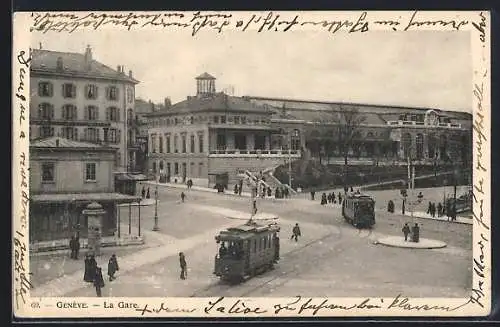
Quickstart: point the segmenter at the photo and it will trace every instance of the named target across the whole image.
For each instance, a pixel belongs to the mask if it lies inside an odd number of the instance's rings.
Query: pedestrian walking
[[[311,191],[310,193],[311,197],[311,200],[314,201],[315,199],[315,191]]]
[[[431,208],[431,215],[434,219],[435,218],[436,212],[436,207],[435,203],[432,203]]]
[[[242,192],[243,182],[243,180],[240,180],[239,182],[238,193],[241,197]]]
[[[185,198],[186,196],[184,192],[181,192],[181,196],[180,194],[181,198],[181,200],[184,204]]]
[[[179,255],[180,265],[181,270],[180,275],[180,279],[185,280],[187,277],[187,265],[186,261],[185,256],[182,251],[181,253],[180,251]]]
[[[271,197],[272,195],[272,191],[270,187],[267,188],[267,193],[268,197]]]
[[[79,255],[79,251],[81,246],[79,239],[78,235],[77,237],[76,235],[74,245],[75,246],[74,259],[77,260],[78,260]]]
[[[84,274],[84,278],[83,278],[85,282],[93,282],[93,276],[91,273],[91,267],[90,256],[88,255],[86,255],[84,260],[85,266]]]
[[[438,217],[441,217],[442,215],[443,207],[440,201],[437,206],[437,211]]]
[[[146,191],[144,185],[142,188],[141,194],[143,199],[145,198]]]
[[[327,198],[326,193],[322,193],[321,202],[320,201],[321,205],[323,205],[327,204]]]
[[[291,240],[294,239],[295,239],[296,243],[298,241],[298,237],[302,235],[301,234],[300,228],[297,222],[296,225],[293,227],[292,232]]]
[[[96,293],[98,297],[102,297],[102,293],[101,289],[105,286],[104,280],[102,274],[102,270],[100,267],[96,267],[96,271],[94,279],[94,286],[96,290]]]
[[[342,204],[342,196],[340,191],[338,194],[339,204]]]
[[[76,237],[72,236],[69,242],[70,252],[71,250],[70,254],[70,258],[72,259],[75,259],[75,248],[76,250],[75,238]]]
[[[427,214],[432,215],[432,203],[429,201],[428,205]]]
[[[415,224],[412,228],[412,241],[418,243],[419,241],[419,227],[417,223],[415,223]]]
[[[148,199],[150,199],[150,189],[148,186],[146,197]]]
[[[234,189],[234,194],[238,194],[238,184],[235,184]]]
[[[285,196],[285,198],[289,198],[289,194],[290,196],[289,191],[289,190],[286,186],[283,191]]]
[[[117,255],[113,254],[112,255],[108,262],[108,271],[109,281],[113,281],[115,278],[115,276],[114,276],[117,271],[119,271],[119,268],[116,256]]]
[[[409,223],[405,223],[402,229],[403,235],[404,233],[405,241],[408,241],[408,236],[410,233],[410,228],[408,224]]]
[[[394,213],[394,203],[391,199],[390,201],[389,199],[387,209],[389,213]]]
[[[92,278],[91,281],[94,281],[95,276],[97,267],[97,263],[94,255],[90,255],[89,262],[89,274],[91,277]]]

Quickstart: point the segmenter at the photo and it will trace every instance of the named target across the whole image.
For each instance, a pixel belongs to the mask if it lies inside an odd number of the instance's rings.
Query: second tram
[[[347,222],[358,228],[366,227],[371,228],[375,223],[375,202],[373,198],[369,196],[360,194],[354,194],[346,196],[342,204],[342,215]]]

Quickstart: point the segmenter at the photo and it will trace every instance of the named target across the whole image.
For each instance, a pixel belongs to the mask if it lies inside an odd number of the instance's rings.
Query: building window
[[[112,121],[116,122],[120,121],[120,112],[118,108],[114,107],[108,107],[106,111],[106,120],[108,121]]]
[[[242,116],[241,118],[241,122],[242,124],[246,124],[247,123],[246,118],[246,116]]]
[[[55,164],[53,163],[42,163],[42,182],[45,183],[51,183],[55,182]]]
[[[171,152],[170,137],[168,134],[166,137],[166,153],[170,153]]]
[[[109,100],[113,101],[117,101],[119,96],[119,91],[117,87],[115,86],[111,86],[106,88],[106,98]]]
[[[226,122],[226,116],[221,116],[220,120],[221,122],[221,124],[225,124]]]
[[[203,164],[201,161],[198,166],[198,176],[200,177],[202,176],[203,168]]]
[[[203,153],[204,149],[203,143],[204,144],[203,134],[198,134],[199,151],[201,153]]]
[[[156,174],[157,170],[156,162],[153,162],[152,165],[152,169],[154,174]]]
[[[178,135],[174,135],[174,152],[177,153],[178,153]]]
[[[62,134],[64,138],[72,140],[77,140],[78,138],[78,129],[73,127],[64,127],[62,130]]]
[[[234,119],[234,123],[236,124],[240,124],[240,117],[239,116],[235,116]]]
[[[195,136],[192,134],[190,137],[190,141],[191,153],[195,153]]]
[[[63,97],[66,98],[75,98],[76,96],[76,85],[70,83],[66,83],[62,85],[62,89]]]
[[[98,113],[98,107],[94,106],[87,106],[85,109],[85,119],[88,120],[98,120],[99,116]]]
[[[38,87],[38,95],[41,97],[52,97],[53,95],[53,87],[52,83],[48,82],[39,82]]]
[[[62,108],[62,118],[66,120],[76,120],[77,118],[77,110],[76,106],[69,104],[68,105],[64,105]]]
[[[180,164],[176,163],[174,165],[174,174],[177,175],[179,174],[179,165]]]
[[[159,136],[159,153],[163,153],[163,137],[161,136]]]
[[[86,163],[86,170],[85,175],[86,181],[96,181],[96,163]]]
[[[41,103],[40,105],[39,103],[38,114],[38,118],[43,119],[53,119],[54,117],[54,109],[52,105],[48,103]]]
[[[111,143],[119,143],[119,139],[118,135],[120,131],[116,129],[109,129],[108,132],[108,139],[107,141]]]
[[[213,122],[216,124],[220,123],[219,122],[219,116],[214,116],[213,118]]]
[[[132,88],[128,88],[127,97],[127,101],[130,103],[132,103],[134,99],[134,90]]]
[[[98,95],[98,88],[97,86],[93,84],[90,84],[86,86],[85,90],[85,94],[87,99],[97,99]]]
[[[85,131],[85,140],[91,142],[97,142],[99,137],[99,131],[95,128],[86,128]]]
[[[152,153],[156,153],[156,134],[152,134],[151,137],[151,145]]]
[[[40,129],[39,133],[41,138],[51,137],[54,136],[54,128],[49,126],[41,126]]]
[[[190,164],[190,175],[193,176],[194,176],[195,172],[195,164],[196,163],[192,162]]]
[[[186,139],[186,135],[182,135],[182,153],[186,153],[187,151],[187,143],[186,145],[187,140]]]

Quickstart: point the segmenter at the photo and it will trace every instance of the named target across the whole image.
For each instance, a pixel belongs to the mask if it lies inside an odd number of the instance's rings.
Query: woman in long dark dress
[[[92,274],[91,272],[92,268],[91,267],[91,263],[90,256],[88,255],[86,255],[84,260],[85,264],[84,277],[84,281],[87,282],[92,282],[93,280]]]

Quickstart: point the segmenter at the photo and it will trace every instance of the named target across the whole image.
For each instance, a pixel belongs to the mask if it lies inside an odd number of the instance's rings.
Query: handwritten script
[[[61,32],[72,33],[79,30],[86,29],[97,30],[108,26],[130,30],[148,27],[166,29],[188,30],[193,37],[202,30],[211,30],[220,33],[228,29],[243,32],[251,30],[259,32],[282,32],[295,31],[311,27],[334,34],[340,31],[351,33],[361,33],[368,32],[371,26],[376,25],[380,29],[386,28],[393,31],[404,31],[415,30],[432,27],[439,27],[446,30],[459,31],[470,23],[466,20],[444,19],[431,20],[419,18],[418,12],[414,11],[406,17],[399,17],[392,20],[371,20],[368,12],[362,12],[354,15],[352,19],[324,19],[310,20],[298,14],[292,13],[283,14],[272,12],[261,14],[250,14],[245,18],[238,17],[228,12],[215,13],[189,12],[140,14],[132,13],[32,13],[33,23],[32,31],[39,31],[43,33],[52,32]]]

